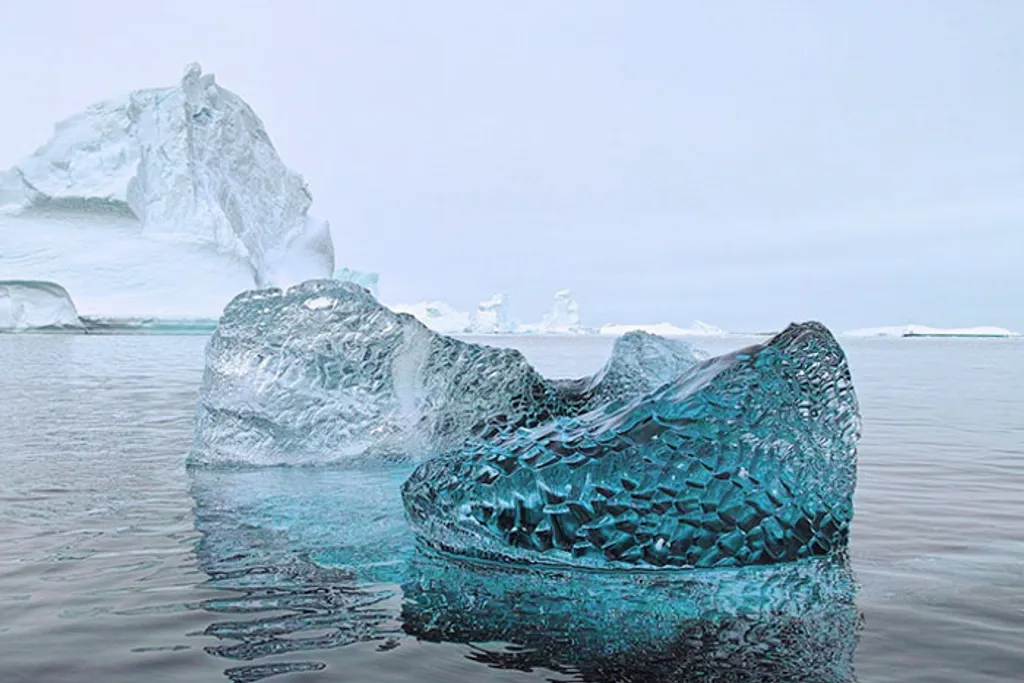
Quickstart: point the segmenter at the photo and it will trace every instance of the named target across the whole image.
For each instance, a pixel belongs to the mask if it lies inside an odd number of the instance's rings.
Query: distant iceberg
[[[399,304],[388,306],[393,312],[410,314],[431,330],[443,334],[465,334],[471,330],[472,318],[470,314],[456,309],[445,302],[434,301],[409,304]]]
[[[20,331],[38,329],[57,329],[82,330],[83,326],[71,297],[63,287],[56,283],[39,281],[0,280],[0,331]]]
[[[859,338],[884,337],[894,338],[911,337],[1020,337],[1020,334],[1000,327],[988,326],[965,328],[937,328],[913,324],[908,325],[865,328],[846,332],[841,336]]]
[[[147,89],[90,106],[84,112],[57,124],[53,138],[27,159],[0,176],[0,249],[5,277],[59,282],[74,293],[80,313],[97,316],[216,317],[235,293],[255,287],[285,286],[311,278],[331,277],[335,264],[328,222],[307,215],[313,199],[302,177],[283,165],[259,118],[241,98],[218,85],[194,63],[174,87]]]
[[[346,267],[342,267],[335,270],[334,275],[334,279],[342,282],[352,282],[361,286],[368,290],[375,298],[379,298],[379,274],[375,272],[367,272],[350,269]]]
[[[603,335],[620,336],[632,331],[641,331],[662,336],[694,336],[717,337],[724,336],[728,333],[721,328],[696,320],[690,328],[683,328],[667,323],[662,323],[643,325],[608,324],[601,327],[599,333]]]
[[[519,325],[517,332],[525,334],[589,334],[595,332],[582,325],[579,312],[579,307],[568,288],[556,292],[554,296],[555,300],[549,313],[545,315],[541,323]]]
[[[517,326],[511,312],[507,295],[499,293],[487,300],[479,303],[471,319],[470,331],[475,334],[510,334],[516,332]]]

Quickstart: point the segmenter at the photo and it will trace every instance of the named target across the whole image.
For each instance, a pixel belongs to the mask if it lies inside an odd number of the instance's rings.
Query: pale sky
[[[333,223],[338,264],[381,273],[382,299],[394,303],[437,298],[467,309],[498,291],[508,292],[521,321],[539,320],[560,287],[573,290],[586,324],[671,322],[685,326],[696,317],[732,330],[774,329],[792,320],[816,318],[837,329],[914,322],[939,326],[998,325],[1024,332],[1024,3],[1017,0],[870,0],[858,2],[729,2],[550,0],[195,1],[159,2],[0,0],[0,88],[0,168],[14,164],[48,139],[54,123],[95,101],[143,87],[172,85],[193,60],[253,106],[285,162],[306,177],[315,197],[314,212]]]

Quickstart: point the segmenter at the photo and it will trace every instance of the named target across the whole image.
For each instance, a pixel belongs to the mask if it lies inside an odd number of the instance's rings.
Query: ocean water
[[[187,471],[183,460],[190,443],[193,404],[203,365],[204,336],[0,335],[0,682],[319,681],[831,681],[951,683],[1024,680],[1024,340],[940,339],[845,340],[864,417],[855,519],[848,558],[752,571],[627,577],[580,573],[541,575],[462,563],[417,549],[405,529],[397,488],[409,470],[397,465],[353,471],[298,468],[235,472]],[[490,342],[517,346],[548,376],[579,376],[596,370],[607,356],[612,341],[600,338],[504,338]],[[751,340],[711,338],[698,344],[717,354]]]

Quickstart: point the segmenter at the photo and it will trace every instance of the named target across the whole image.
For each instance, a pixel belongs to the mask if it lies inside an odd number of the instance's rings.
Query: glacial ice
[[[282,164],[259,118],[241,98],[218,85],[194,63],[175,87],[138,90],[123,97],[101,102],[58,124],[52,139],[27,159],[0,176],[0,247],[6,277],[53,280],[73,291],[81,313],[91,316],[216,316],[232,296],[251,287],[282,286],[312,278],[332,276],[333,247],[327,222],[307,215],[313,199],[302,178]]]
[[[63,287],[56,283],[36,281],[0,280],[0,331],[18,331],[34,329],[73,329],[80,330],[83,326],[71,297]]]
[[[794,324],[769,341],[705,361],[657,389],[632,400],[603,402],[577,417],[552,417],[541,424],[477,439],[420,465],[402,488],[409,520],[418,536],[432,546],[451,553],[510,562],[601,567],[715,567],[775,563],[829,553],[845,545],[852,514],[860,422],[857,402],[845,356],[829,331],[817,323]]]
[[[352,282],[368,290],[375,298],[379,298],[379,274],[375,272],[369,272],[354,270],[346,267],[342,267],[335,270],[333,278],[341,282]]]
[[[642,331],[652,334],[671,337],[680,336],[694,336],[719,337],[728,334],[722,328],[697,320],[688,328],[679,327],[670,323],[661,323],[641,325],[615,324],[606,324],[599,329],[600,335],[618,336],[631,331]]]
[[[206,367],[197,405],[195,438],[189,463],[209,466],[309,465],[371,457],[417,458],[453,449],[475,435],[489,438],[524,427],[540,425],[559,415],[577,415],[582,411],[646,393],[695,366],[700,358],[688,343],[636,333],[618,339],[606,367],[592,378],[551,381],[542,377],[518,351],[471,344],[434,333],[410,315],[396,313],[377,302],[366,290],[352,283],[318,279],[284,290],[245,291],[228,305],[206,351]]]
[[[488,300],[479,303],[472,317],[470,325],[470,332],[477,334],[508,334],[516,332],[516,323],[512,315],[507,295],[498,293]]]

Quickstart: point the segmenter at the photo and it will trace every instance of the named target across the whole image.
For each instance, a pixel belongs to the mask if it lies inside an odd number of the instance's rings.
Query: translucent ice
[[[207,364],[199,397],[192,464],[218,465],[320,464],[368,455],[418,457],[457,448],[475,435],[487,438],[546,423],[554,417],[576,415],[595,406],[644,394],[699,362],[691,345],[636,332],[618,339],[606,368],[590,379],[550,381],[541,376],[518,351],[471,344],[437,334],[409,315],[396,313],[381,305],[364,289],[352,283],[322,280],[303,283],[284,292],[275,289],[242,293],[229,304],[207,348]]]
[[[52,282],[0,280],[0,330],[57,329],[82,329],[82,323],[68,292],[61,286]]]
[[[495,667],[524,671],[538,666],[564,674],[570,680],[691,683],[755,681],[762,683],[848,683],[852,678],[858,623],[854,580],[844,554],[785,564],[676,572],[649,581],[627,572],[540,571],[491,563],[479,564],[439,555],[421,547],[412,558],[403,589],[402,619],[404,631],[426,641],[466,643],[474,645],[475,658]]]
[[[829,332],[818,323],[792,325],[770,341],[703,362],[673,381],[635,400],[606,402],[577,417],[556,417],[538,426],[483,439],[420,465],[402,488],[408,515],[416,533],[430,545],[454,553],[510,561],[608,567],[715,567],[774,563],[829,553],[845,544],[852,515],[859,425],[858,407],[844,353]]]

